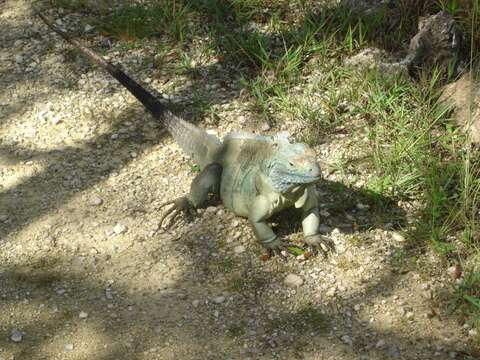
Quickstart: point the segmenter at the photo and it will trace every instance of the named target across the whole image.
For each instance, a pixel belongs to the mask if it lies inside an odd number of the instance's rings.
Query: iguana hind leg
[[[220,186],[222,169],[221,165],[215,163],[207,166],[196,176],[192,182],[189,194],[163,204],[159,207],[162,207],[173,204],[171,208],[167,210],[160,220],[160,227],[167,217],[172,214],[169,222],[167,228],[171,227],[180,214],[183,213],[188,218],[193,217],[196,209],[202,207],[209,199],[210,195],[219,196],[219,190]]]

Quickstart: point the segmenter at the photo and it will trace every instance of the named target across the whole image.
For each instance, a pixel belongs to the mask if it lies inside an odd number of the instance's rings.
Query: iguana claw
[[[329,238],[325,236],[319,234],[315,234],[315,235],[306,236],[304,240],[305,243],[311,247],[313,251],[311,252],[315,253],[319,252],[317,250],[321,251],[323,256],[327,256],[329,252],[334,251],[335,251],[335,246],[333,241]]]
[[[286,261],[291,253],[287,250],[289,246],[294,246],[294,244],[288,243],[279,238],[275,238],[274,240],[266,243],[262,241],[262,246],[268,251],[262,257],[263,260],[267,260],[275,256],[277,256],[282,260]]]
[[[159,206],[159,209],[169,205],[173,204],[173,206],[167,210],[160,220],[160,227],[162,227],[163,223],[168,216],[173,213],[166,227],[164,228],[168,229],[174,224],[180,213],[184,213],[187,218],[192,218],[194,211],[194,207],[186,196],[184,196],[164,203]]]

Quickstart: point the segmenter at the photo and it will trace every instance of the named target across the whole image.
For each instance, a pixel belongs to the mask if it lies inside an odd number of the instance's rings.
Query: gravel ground
[[[69,47],[31,15],[28,2],[0,0],[0,214],[0,359],[169,359],[480,359],[473,342],[474,332],[446,314],[443,297],[453,283],[440,262],[426,249],[419,262],[404,256],[409,244],[396,228],[409,218],[408,206],[394,203],[381,217],[371,207],[374,201],[362,187],[362,169],[352,169],[347,175],[328,171],[318,189],[322,197],[322,231],[333,238],[338,252],[327,257],[260,260],[261,251],[247,222],[226,211],[221,205],[200,210],[195,221],[165,232],[159,225],[161,202],[185,194],[195,173],[190,161],[130,95],[100,70],[68,51]],[[199,79],[204,91],[217,101],[219,120],[203,119],[199,125],[223,134],[231,130],[250,127],[245,102],[240,96],[238,81],[218,64],[214,75]],[[154,50],[146,43],[142,49],[127,50],[109,49],[107,56],[122,63],[128,72],[177,103],[190,106],[189,83],[180,77],[171,85],[166,74],[152,69],[147,60]],[[315,149],[322,160],[348,159],[362,139],[340,131]],[[94,30],[82,27],[82,14],[65,15],[56,12],[57,23],[96,45],[103,39]],[[301,236],[298,226],[284,216],[276,219],[279,234],[294,241]],[[287,123],[283,127],[298,136],[299,124]]]

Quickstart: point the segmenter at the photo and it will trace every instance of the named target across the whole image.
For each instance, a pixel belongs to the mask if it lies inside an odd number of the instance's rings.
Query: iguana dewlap
[[[192,182],[189,194],[174,201],[174,205],[167,213],[190,210],[204,205],[210,194],[217,195],[226,207],[238,215],[248,218],[253,228],[255,235],[262,245],[270,249],[278,249],[283,245],[267,222],[272,215],[288,207],[293,206],[302,210],[302,224],[305,242],[311,245],[320,245],[324,251],[329,244],[328,240],[319,234],[319,213],[314,183],[320,179],[321,172],[316,160],[314,151],[304,144],[290,142],[284,132],[272,137],[245,133],[229,133],[222,141],[198,127],[174,115],[156,98],[117,67],[106,61],[92,51],[84,47],[51,24],[42,14],[38,13],[44,22],[53,30],[84,53],[91,60],[105,69],[133,94],[150,112],[158,120],[162,122],[181,148],[195,160],[201,171]]]

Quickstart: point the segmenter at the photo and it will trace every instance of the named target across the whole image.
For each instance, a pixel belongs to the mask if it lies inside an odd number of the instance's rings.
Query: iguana
[[[263,136],[241,132],[228,134],[221,140],[198,127],[176,116],[170,111],[154,96],[123,72],[120,68],[105,60],[58,29],[37,11],[37,15],[55,32],[86,55],[89,59],[106,70],[136,97],[156,119],[160,121],[182,149],[193,158],[200,168],[200,172],[192,181],[189,194],[168,203],[173,205],[160,220],[161,225],[166,216],[172,213],[174,217],[182,212],[187,213],[205,204],[211,194],[218,196],[226,207],[238,215],[248,219],[259,242],[270,252],[280,252],[286,245],[273,231],[266,221],[274,214],[288,207],[293,206],[302,210],[302,224],[305,243],[325,253],[332,247],[331,241],[319,233],[319,215],[317,195],[314,184],[321,178],[321,172],[314,151],[305,144],[290,142],[287,135],[283,133],[272,136]]]

